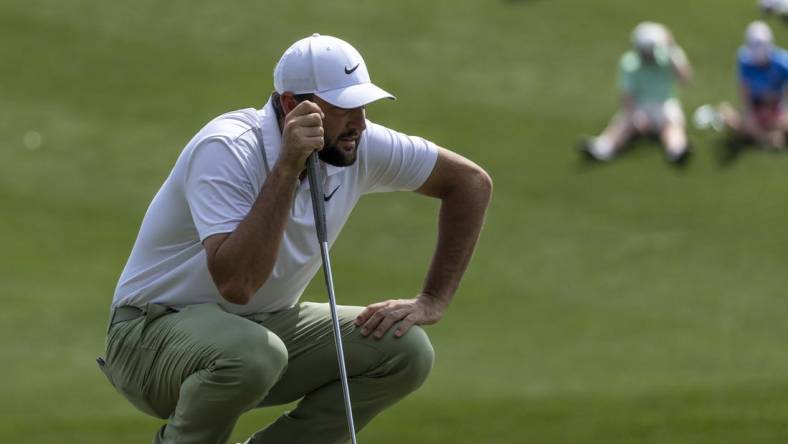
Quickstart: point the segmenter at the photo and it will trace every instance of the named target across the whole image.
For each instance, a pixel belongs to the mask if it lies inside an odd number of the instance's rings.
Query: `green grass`
[[[788,440],[788,363],[785,285],[788,233],[784,205],[786,156],[750,150],[730,164],[721,164],[719,142],[713,135],[692,132],[697,154],[685,172],[669,167],[654,144],[642,143],[613,165],[585,168],[572,148],[579,135],[600,131],[616,107],[614,66],[638,20],[666,21],[695,64],[696,78],[682,95],[686,113],[701,104],[736,98],[733,55],[747,23],[758,16],[753,1],[713,0],[644,2],[619,0],[426,1],[104,2],[93,0],[1,0],[0,5],[0,227],[0,292],[4,301],[0,316],[0,443],[136,443],[149,441],[159,422],[136,411],[105,382],[92,359],[101,352],[108,304],[145,210],[185,143],[202,124],[225,110],[261,105],[270,91],[272,66],[291,41],[314,32],[344,36],[364,54],[374,81],[399,96],[399,101],[370,106],[371,119],[433,140],[476,160],[492,174],[496,189],[486,228],[462,287],[444,321],[428,329],[437,350],[436,368],[424,388],[377,419],[359,435],[363,443],[779,443]],[[369,197],[359,205],[332,253],[340,301],[359,304],[418,292],[435,240],[436,202],[404,194]],[[239,441],[278,415],[279,409],[267,409],[244,415],[232,437]],[[22,141],[30,130],[42,134],[42,146],[28,150]],[[309,289],[309,299],[324,299],[319,281]],[[773,20],[778,41],[785,42],[786,30]]]

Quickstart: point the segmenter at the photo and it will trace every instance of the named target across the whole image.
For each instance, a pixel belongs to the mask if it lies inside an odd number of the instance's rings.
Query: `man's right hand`
[[[283,141],[281,159],[284,166],[296,173],[300,173],[304,169],[307,157],[313,152],[322,149],[324,144],[323,113],[316,103],[306,100],[299,104],[286,115],[283,127]]]

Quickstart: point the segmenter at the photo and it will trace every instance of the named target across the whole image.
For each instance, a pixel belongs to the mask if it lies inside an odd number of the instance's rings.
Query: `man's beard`
[[[355,133],[344,134],[337,138],[337,142],[342,137],[354,137],[355,148],[351,151],[347,151],[342,149],[337,146],[336,142],[330,144],[328,140],[324,140],[324,148],[319,151],[318,154],[319,159],[328,164],[339,167],[346,167],[354,164],[357,158],[358,146],[360,139]]]

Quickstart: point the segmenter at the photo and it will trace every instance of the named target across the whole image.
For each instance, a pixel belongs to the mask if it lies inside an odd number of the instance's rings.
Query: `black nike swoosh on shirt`
[[[337,185],[337,186],[327,197],[324,193],[324,201],[327,202],[330,200],[339,188],[342,185]]]
[[[353,73],[360,65],[360,63],[359,63],[353,67],[354,68],[348,69],[346,66],[344,69],[345,73],[348,74],[348,75]]]

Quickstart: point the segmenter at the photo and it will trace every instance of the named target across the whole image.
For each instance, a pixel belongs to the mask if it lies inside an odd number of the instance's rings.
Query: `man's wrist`
[[[297,180],[305,167],[305,163],[299,164],[286,158],[283,155],[276,163],[273,170],[285,177],[294,178],[292,179]]]
[[[448,307],[448,302],[451,298],[450,296],[440,295],[436,292],[425,290],[423,290],[418,294],[417,299],[425,300],[434,305],[444,308]]]

